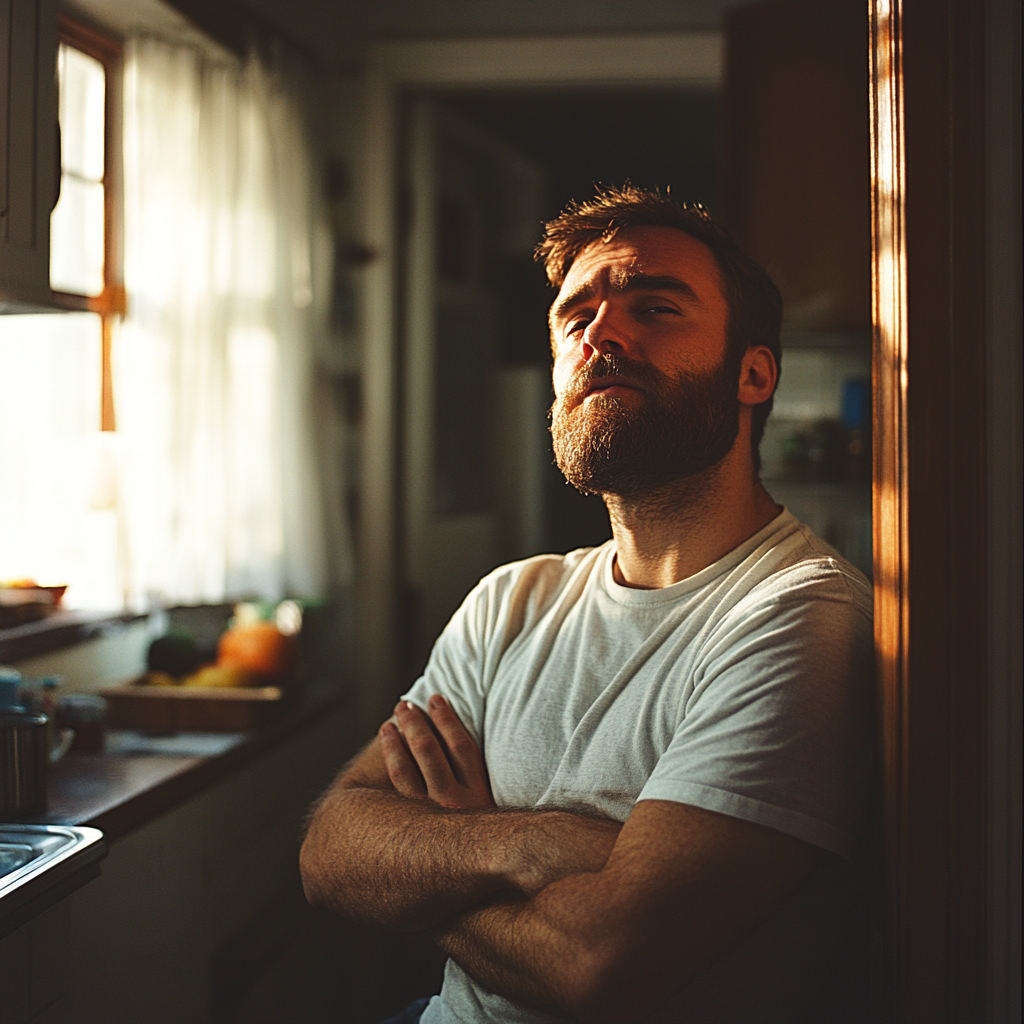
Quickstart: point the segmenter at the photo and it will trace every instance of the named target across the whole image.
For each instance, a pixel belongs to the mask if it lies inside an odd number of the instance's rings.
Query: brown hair
[[[560,215],[545,225],[545,234],[535,251],[535,258],[543,263],[551,285],[560,288],[571,266],[581,252],[596,241],[609,241],[619,230],[641,226],[664,226],[677,229],[704,243],[716,258],[724,283],[724,296],[730,309],[727,330],[728,358],[736,367],[749,346],[764,346],[770,350],[781,374],[780,329],[783,303],[778,289],[761,266],[740,250],[728,232],[713,221],[707,210],[699,204],[679,204],[656,193],[627,184],[619,188],[602,186],[593,199],[569,205]],[[751,440],[755,473],[760,471],[759,444],[774,401],[772,397],[752,409]]]

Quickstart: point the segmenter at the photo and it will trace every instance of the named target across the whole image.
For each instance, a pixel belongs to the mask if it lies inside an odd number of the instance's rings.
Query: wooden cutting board
[[[104,689],[100,693],[108,702],[107,727],[113,729],[148,730],[175,732],[237,732],[250,731],[264,724],[278,712],[285,703],[285,691],[275,686],[226,688],[209,688],[148,685],[142,677],[128,684]]]

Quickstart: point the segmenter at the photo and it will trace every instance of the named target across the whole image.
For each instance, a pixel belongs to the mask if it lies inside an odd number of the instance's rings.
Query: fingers
[[[394,711],[402,736],[426,784],[428,796],[439,802],[445,802],[443,798],[453,790],[456,780],[446,753],[433,728],[431,722],[420,709],[408,701],[401,701]]]
[[[437,730],[447,750],[451,767],[456,781],[460,784],[474,789],[483,784],[489,794],[486,769],[480,749],[446,699],[439,694],[431,697],[429,703],[430,718]]]
[[[390,719],[380,727],[378,732],[383,757],[389,778],[399,794],[411,798],[426,798],[428,794],[426,784],[416,762],[410,753],[394,721]]]
[[[403,701],[394,710],[400,737],[407,746],[406,756],[411,755],[426,787],[426,796],[442,806],[452,808],[488,808],[494,806],[485,764],[479,748],[449,703],[438,694],[429,700],[429,717],[411,702]],[[396,755],[395,762],[403,771],[409,769]]]

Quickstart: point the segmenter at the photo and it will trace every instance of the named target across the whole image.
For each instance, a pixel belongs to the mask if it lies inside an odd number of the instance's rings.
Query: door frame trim
[[[892,1011],[898,972],[891,956],[901,933],[899,869],[903,850],[900,837],[906,703],[909,632],[909,603],[906,592],[909,552],[907,436],[908,402],[904,125],[902,47],[900,0],[872,0],[870,18],[869,80],[872,210],[872,281],[873,507],[874,621],[877,688],[881,729],[881,767],[885,792],[882,823],[886,905],[882,913],[886,955],[874,1000]]]
[[[1020,779],[1019,720],[1008,725],[991,717],[993,709],[1020,708],[1019,613],[1015,618],[1017,661],[1009,653],[1014,638],[993,636],[993,628],[1020,599],[1020,493],[1005,487],[1014,472],[1020,481],[1019,204],[993,222],[993,171],[1019,182],[1019,149],[1000,155],[992,113],[992,18],[1012,23],[1010,5],[996,0],[870,0],[875,418],[875,616],[884,793],[884,939],[877,1019],[885,1021],[1008,1021],[1019,1017],[1019,940],[1006,932],[1013,912],[988,901],[996,894],[1019,893],[1020,803],[1008,799]],[[1001,83],[1008,85],[1020,52],[1018,5],[1016,41],[1007,40]],[[993,380],[992,368],[1018,367],[1016,379]],[[1001,127],[1019,134],[1019,120]]]

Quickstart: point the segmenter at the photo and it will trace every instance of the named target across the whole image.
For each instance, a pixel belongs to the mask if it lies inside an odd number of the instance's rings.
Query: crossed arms
[[[652,800],[638,803],[624,824],[557,810],[496,808],[482,755],[446,700],[432,697],[428,715],[403,702],[372,743],[339,776],[316,808],[299,861],[308,900],[351,917],[399,930],[424,931],[482,985],[524,1006],[595,1022],[643,1020],[677,989],[715,960],[790,893],[811,868],[815,848],[769,828],[683,804]]]

